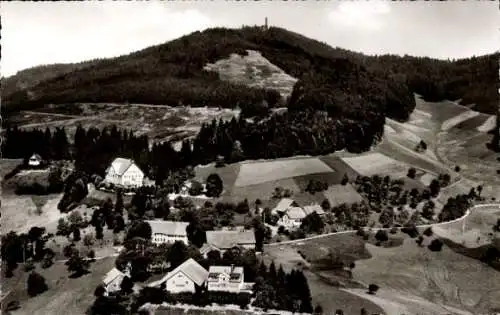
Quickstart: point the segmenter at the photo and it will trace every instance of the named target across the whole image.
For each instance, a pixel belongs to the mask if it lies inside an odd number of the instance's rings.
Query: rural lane
[[[479,208],[494,207],[498,207],[497,211],[500,210],[500,203],[493,204],[481,204],[475,205],[470,208],[466,212],[462,217],[455,219],[451,221],[435,223],[415,226],[418,228],[424,228],[438,226],[443,226],[459,222],[463,220],[468,217],[473,210]],[[316,239],[322,238],[334,235],[346,234],[355,232],[358,230],[346,230],[348,231],[335,232],[318,235],[313,236],[305,238],[288,241],[265,244],[263,245],[268,247],[273,246],[277,246],[295,244],[306,241]],[[372,228],[373,231],[384,230],[388,231],[393,228]],[[398,227],[399,231],[403,227]]]

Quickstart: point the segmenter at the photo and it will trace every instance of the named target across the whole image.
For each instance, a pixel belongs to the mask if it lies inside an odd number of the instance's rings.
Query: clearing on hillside
[[[473,118],[479,115],[479,112],[469,110],[463,112],[458,115],[444,121],[442,125],[442,131],[446,131],[462,123],[463,122]]]
[[[376,152],[353,157],[343,158],[342,160],[360,174],[364,176],[380,175],[381,176],[389,175],[393,178],[401,178],[405,176],[408,172],[409,166],[402,162],[393,159],[383,154]]]
[[[295,158],[297,159],[292,159],[258,162],[242,163],[240,169],[235,185],[235,186],[239,187],[259,184],[285,178],[289,178],[311,174],[318,173],[335,172],[318,158]]]
[[[247,56],[241,56],[233,53],[229,58],[220,60],[213,64],[207,64],[203,69],[219,73],[220,79],[234,83],[246,85],[250,87],[254,87],[272,89],[278,91],[284,98],[291,94],[297,79],[291,76],[262,56],[260,52],[251,50],[247,50]]]

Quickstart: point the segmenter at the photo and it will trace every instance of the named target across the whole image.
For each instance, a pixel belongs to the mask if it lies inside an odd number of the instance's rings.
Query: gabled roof
[[[110,168],[113,168],[116,174],[120,175],[120,176],[124,174],[135,162],[134,161],[130,159],[120,158],[116,158],[111,164]]]
[[[310,205],[303,207],[304,212],[308,215],[314,212],[315,212],[319,215],[321,215],[325,213],[323,209],[320,205],[316,204],[312,205]]]
[[[212,244],[205,243],[199,250],[202,255],[206,254],[213,250],[218,250],[219,252],[219,248]]]
[[[35,153],[30,157],[30,161],[32,159],[41,160],[42,158],[39,154]]]
[[[299,207],[290,207],[286,213],[286,214],[289,218],[293,220],[302,219],[306,217],[306,213],[303,208]]]
[[[166,281],[172,277],[180,272],[182,273],[196,284],[196,285],[201,286],[205,282],[208,277],[208,271],[195,261],[194,259],[190,258],[170,272],[160,280],[149,284],[149,286],[156,286]]]
[[[281,199],[277,206],[272,210],[273,213],[278,212],[284,212],[289,208],[295,203],[295,201],[289,198],[284,198],[282,199]]]
[[[170,221],[156,220],[145,220],[151,227],[152,231],[152,235],[157,234],[176,235],[187,236],[186,228],[190,224],[187,222]]]
[[[120,276],[125,275],[125,274],[116,268],[113,268],[107,273],[103,279],[103,282],[106,286],[107,285]]]
[[[235,246],[246,244],[255,244],[255,235],[253,231],[206,231],[206,235],[207,243],[211,245],[215,246],[220,249],[227,249],[231,248]]]

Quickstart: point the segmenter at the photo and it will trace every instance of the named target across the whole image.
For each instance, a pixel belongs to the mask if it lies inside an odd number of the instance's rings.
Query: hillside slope
[[[88,62],[83,69],[76,65],[47,66],[38,69],[36,77],[24,72],[3,80],[3,98],[8,111],[16,111],[22,108],[31,108],[48,103],[101,102],[128,102],[175,105],[180,103],[195,106],[212,106],[233,107],[257,103],[264,99],[272,106],[279,102],[278,93],[267,92],[259,87],[249,88],[222,81],[217,73],[202,71],[206,65],[229,57],[234,53],[246,55],[246,50],[257,50],[273,64],[284,70],[286,74],[299,79],[305,74],[313,73],[329,76],[332,70],[344,71],[353,68],[342,66],[331,61],[342,59],[350,60],[362,72],[366,70],[381,83],[392,88],[381,91],[383,96],[391,94],[398,102],[386,101],[391,109],[403,104],[411,110],[415,104],[407,104],[406,85],[413,92],[421,94],[426,100],[461,99],[464,104],[474,104],[474,110],[495,115],[497,108],[497,88],[492,82],[497,79],[498,54],[453,61],[448,61],[406,56],[402,57],[389,55],[372,57],[338,48],[333,48],[323,43],[283,29],[271,27],[267,32],[258,27],[246,27],[241,29],[216,28],[190,34],[164,44],[155,46],[121,57]],[[30,81],[25,79],[28,75],[36,79]],[[389,116],[395,115],[389,109]]]

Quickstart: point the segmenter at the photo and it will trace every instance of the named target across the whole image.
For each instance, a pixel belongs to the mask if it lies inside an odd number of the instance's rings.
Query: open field
[[[343,158],[343,161],[359,173],[364,176],[368,176],[377,175],[383,176],[388,175],[394,178],[400,178],[406,176],[407,173],[410,166],[402,162],[400,162],[380,153],[370,153],[362,155],[348,158]]]
[[[462,113],[444,121],[442,125],[442,130],[445,131],[449,130],[454,127],[467,121],[474,118],[479,115],[479,112],[477,112],[469,110],[470,111],[465,111]]]
[[[66,214],[61,214],[57,207],[58,203],[63,194],[54,194],[43,196],[30,196],[26,195],[20,196],[9,194],[4,194],[2,197],[2,233],[12,230],[19,232],[28,232],[29,229],[34,226],[47,226],[57,222],[59,218],[66,216]],[[41,207],[37,212],[37,203]]]
[[[418,296],[434,303],[435,307],[435,314],[440,314],[444,311],[443,305],[449,306],[475,313],[485,313],[500,306],[500,274],[491,268],[475,260],[456,253],[446,246],[439,252],[433,252],[425,248],[421,248],[411,239],[406,239],[402,247],[384,248],[366,245],[373,258],[357,261],[353,272],[355,278],[366,283],[375,283],[379,285],[382,291],[397,292],[409,298]],[[418,314],[419,309],[410,309],[409,314]]]
[[[20,309],[12,312],[13,315],[45,315],[49,314],[53,315],[64,314],[85,314],[86,309],[94,302],[94,290],[101,282],[104,276],[114,265],[114,257],[109,257],[92,263],[90,269],[91,273],[75,279],[68,278],[69,274],[65,265],[61,262],[57,262],[48,269],[43,269],[38,266],[36,271],[45,277],[49,290],[33,298],[29,298],[26,292],[26,283],[29,273],[22,271],[22,266],[14,272],[14,277],[1,280],[4,291],[13,290],[9,298],[19,300],[21,305]]]
[[[289,271],[295,268],[309,268],[312,266],[298,254],[297,250],[301,250],[306,256],[308,260],[314,260],[313,252],[319,250],[318,259],[327,254],[329,249],[338,252],[348,252],[351,258],[369,257],[369,253],[364,250],[363,243],[353,236],[349,235],[337,235],[339,238],[338,242],[332,242],[330,241],[322,242],[322,239],[315,240],[315,248],[308,247],[309,242],[304,242],[304,245],[290,246],[289,245],[268,247],[265,248],[263,258],[266,263],[273,261],[277,266],[282,265],[285,271]],[[320,273],[316,273],[306,270],[304,273],[307,278],[313,300],[313,305],[318,303],[323,307],[325,314],[331,314],[338,309],[342,309],[345,315],[358,315],[361,308],[365,308],[369,313],[380,313],[382,310],[378,305],[363,298],[344,291],[340,288],[331,284],[327,278]]]
[[[249,163],[242,163],[240,167],[240,171],[234,186],[245,186],[268,182],[285,178],[289,178],[311,174],[320,173],[333,172],[333,170],[320,160],[316,158],[306,158],[302,159],[294,159]]]
[[[0,159],[0,183],[3,183],[4,177],[7,174],[24,161],[21,160],[23,159]]]

